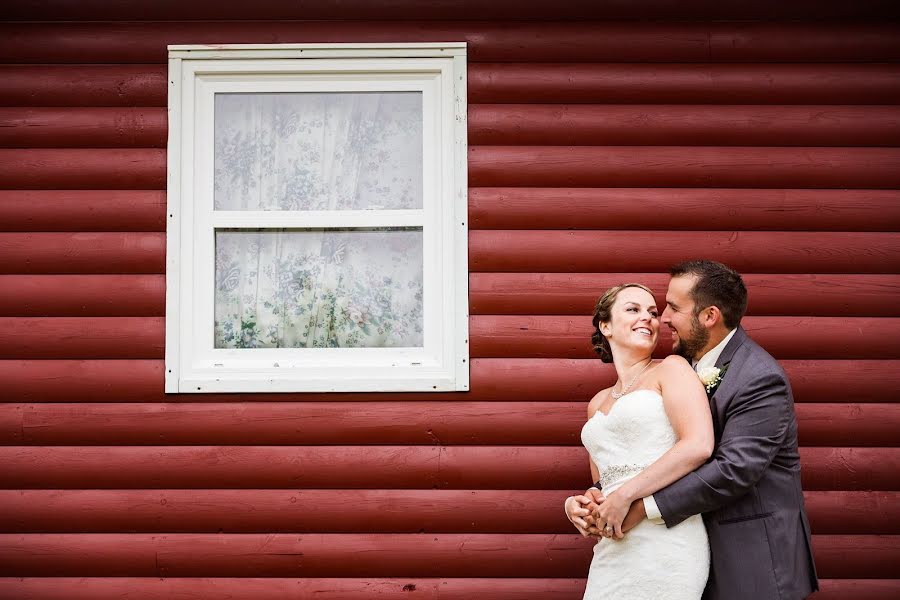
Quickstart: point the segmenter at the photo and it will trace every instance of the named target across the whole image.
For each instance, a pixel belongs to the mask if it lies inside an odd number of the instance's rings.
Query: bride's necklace
[[[611,396],[615,401],[627,394],[630,389],[635,383],[638,379],[647,369],[653,362],[652,357],[648,362],[628,384],[623,388],[621,392],[611,391]]]

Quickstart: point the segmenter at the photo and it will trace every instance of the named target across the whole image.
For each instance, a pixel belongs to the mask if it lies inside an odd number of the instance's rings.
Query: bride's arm
[[[622,537],[621,525],[632,502],[654,493],[702,465],[711,456],[714,445],[714,435],[708,400],[703,386],[693,369],[684,359],[670,355],[659,367],[659,381],[665,410],[677,437],[677,443],[658,459],[607,497],[597,510],[599,524],[607,523],[613,526],[617,537]]]

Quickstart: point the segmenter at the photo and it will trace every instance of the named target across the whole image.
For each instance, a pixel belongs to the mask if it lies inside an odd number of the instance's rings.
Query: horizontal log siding
[[[200,600],[216,600],[225,597],[247,600],[304,600],[313,596],[322,600],[368,600],[374,597],[386,600],[406,600],[411,598],[435,600],[469,600],[474,597],[490,600],[521,600],[525,598],[539,598],[543,600],[565,600],[581,596],[585,583],[584,579],[549,578],[457,579],[412,577],[392,578],[377,577],[307,578],[298,579],[278,578],[201,578],[197,577],[163,578],[154,577],[78,578],[55,577],[51,578],[30,577],[26,578],[0,578],[0,592],[10,597],[32,600],[118,600],[127,594],[139,594],[141,598],[149,600],[167,600],[186,596]],[[815,600],[894,600],[900,579],[820,579],[821,591],[815,596]]]
[[[29,317],[0,317],[0,359],[137,359],[164,358],[165,324],[163,317],[110,317],[98,318],[64,317],[41,318]],[[900,334],[900,318],[844,317],[746,317],[743,322],[745,329],[777,358],[786,359],[900,359],[900,346],[896,341]],[[594,354],[590,341],[591,319],[586,316],[547,316],[474,315],[470,319],[470,344],[472,358],[592,358]],[[657,356],[665,356],[672,343],[670,330],[661,328]],[[841,339],[841,344],[829,343],[836,338]]]
[[[403,0],[380,5],[324,0],[295,13],[286,3],[263,0],[247,8],[210,2],[77,3],[13,0],[0,25],[0,468],[0,596],[43,600],[120,597],[279,598],[579,599],[591,550],[561,515],[561,500],[589,482],[579,434],[587,400],[616,376],[590,354],[588,316],[600,291],[623,280],[646,282],[662,297],[671,262],[704,255],[744,271],[751,294],[747,330],[784,363],[796,396],[804,485],[822,588],[815,600],[885,600],[900,595],[896,569],[900,536],[900,303],[900,27],[884,19],[892,3],[768,2],[741,9],[703,0],[677,4],[645,0],[640,9],[575,2],[549,16],[541,3],[453,0],[423,9]],[[214,394],[184,398],[164,394],[166,44],[198,43],[448,41],[469,43],[471,392],[444,394]],[[515,6],[520,21],[494,20]],[[848,19],[805,23],[808,14]],[[638,22],[647,13],[673,21]]]
[[[64,576],[153,577],[209,577],[224,573],[240,577],[439,577],[447,570],[469,577],[516,577],[525,572],[534,577],[581,577],[590,563],[592,540],[570,535],[524,534],[353,534],[49,534],[0,534],[0,575],[18,574],[30,577]],[[813,549],[822,578],[892,578],[900,557],[900,537],[881,535],[813,535]]]
[[[526,598],[561,600],[580,596],[584,588],[585,580],[556,578],[505,579],[373,578],[309,578],[297,579],[275,578],[166,578],[0,578],[0,590],[12,597],[34,600],[115,600],[127,593],[136,593],[148,600],[159,600],[187,596],[201,600],[213,600],[225,596],[247,600],[304,600],[312,595],[323,600],[365,600],[376,597],[384,600],[418,598],[449,600],[468,600],[476,596],[488,600],[519,600]],[[821,591],[815,596],[816,600],[842,600],[849,597],[858,600],[894,600],[899,580],[848,580],[820,579]]]
[[[578,431],[585,418],[584,402],[476,402],[460,400],[449,405],[440,401],[307,402],[173,403],[0,404],[0,444],[69,445],[243,444],[306,445],[357,444],[455,444],[561,445],[578,443]],[[900,413],[887,403],[818,403],[797,405],[801,446],[857,445],[862,446],[900,446]]]
[[[362,519],[371,533],[526,533],[569,534],[569,522],[559,519],[559,492],[555,490],[521,490],[511,497],[505,490],[359,490],[353,519],[346,519],[346,506],[333,501],[333,490],[216,489],[212,490],[0,490],[0,527],[8,533],[256,533],[274,531],[290,533],[315,533],[326,529],[334,533],[357,533]],[[804,494],[812,527],[821,534],[900,534],[900,491],[808,491]],[[509,519],[497,520],[494,515],[509,505]]]
[[[159,402],[188,401],[193,403],[252,401],[296,402],[347,401],[435,401],[434,394],[418,393],[244,394],[214,394],[192,395],[186,399],[164,394],[162,383],[164,364],[162,360],[62,360],[41,359],[37,360],[0,360],[0,381],[4,382],[3,390],[8,398],[40,403],[75,402]],[[615,374],[611,367],[592,359],[486,359],[471,360],[471,381],[470,392],[441,394],[440,401],[477,401],[510,402],[528,400],[551,401],[581,401],[615,382]],[[781,361],[791,381],[796,402],[859,402],[894,403],[900,382],[900,360],[834,360],[787,360]]]

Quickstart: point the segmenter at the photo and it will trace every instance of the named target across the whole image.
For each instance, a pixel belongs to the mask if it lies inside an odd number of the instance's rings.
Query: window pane
[[[418,209],[422,207],[423,184],[422,141],[422,94],[418,92],[342,93],[216,93],[214,118],[215,182],[214,202],[216,210],[303,210]]]
[[[423,347],[423,237],[421,228],[374,228],[370,229],[313,229],[217,230],[216,235],[215,348]]]

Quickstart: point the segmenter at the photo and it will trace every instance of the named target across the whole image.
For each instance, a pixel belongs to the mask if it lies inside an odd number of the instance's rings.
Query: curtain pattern
[[[220,230],[216,237],[215,348],[374,347],[421,347],[423,343],[423,267],[422,230],[414,228],[364,230]]]
[[[421,228],[229,229],[216,231],[214,339],[216,348],[407,347],[423,346],[423,244]],[[292,94],[217,94],[215,106],[215,209],[220,210],[325,210],[422,208],[422,132],[421,93],[372,93]]]
[[[422,98],[419,92],[392,92],[388,93],[337,93],[215,94],[215,209],[220,210],[297,210],[412,209],[422,207]]]

